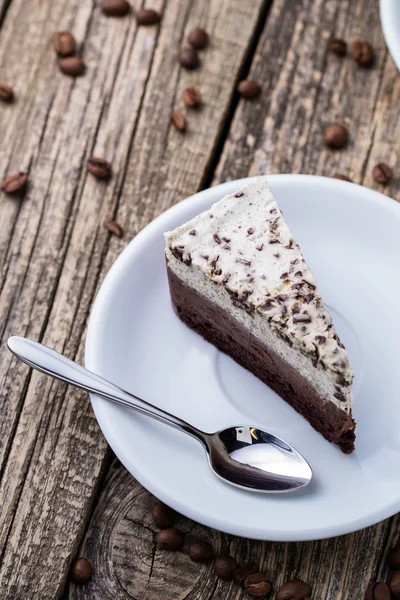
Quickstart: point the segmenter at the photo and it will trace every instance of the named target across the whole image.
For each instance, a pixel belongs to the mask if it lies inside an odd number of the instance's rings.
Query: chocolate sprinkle
[[[269,241],[269,244],[278,244],[280,243],[279,240],[275,239],[273,239]]]
[[[297,276],[301,277],[302,275],[302,271],[297,271],[295,274],[295,276]]]
[[[197,230],[193,229],[189,232],[189,235],[194,236],[196,235],[196,231]]]
[[[290,275],[288,274],[290,273],[287,272],[283,273],[280,277],[280,279],[288,279],[286,278]]]
[[[326,337],[324,336],[317,335],[316,337],[315,335],[315,340],[321,345],[325,343],[326,341]]]
[[[306,284],[313,290],[317,289],[315,288],[317,287],[313,284],[304,279],[302,281]]]
[[[297,324],[298,323],[311,323],[311,318],[309,314],[303,314],[295,314],[293,318],[293,323]]]
[[[239,198],[243,196],[244,196],[244,192],[243,191],[239,191],[235,193],[234,196],[234,197]]]
[[[242,264],[247,265],[245,266],[249,266],[251,265],[251,261],[249,261],[245,259],[240,258],[236,258],[236,262]]]
[[[254,233],[254,229],[253,228],[249,228],[247,231],[248,235],[250,235]]]
[[[221,244],[221,240],[218,234],[216,232],[213,236],[213,237],[216,242],[216,243]]]
[[[264,245],[265,244],[259,244],[257,245],[256,246],[256,250],[261,251],[263,249]]]

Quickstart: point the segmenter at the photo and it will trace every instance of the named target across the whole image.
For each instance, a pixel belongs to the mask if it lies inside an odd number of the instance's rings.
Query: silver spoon
[[[165,423],[193,437],[202,443],[205,448],[211,469],[219,477],[231,485],[248,490],[260,492],[279,493],[297,490],[309,484],[312,478],[312,470],[304,458],[291,446],[279,438],[256,427],[242,426],[231,427],[215,433],[205,433],[173,415],[154,406],[104,379],[58,353],[41,344],[19,337],[9,337],[8,347],[13,354],[32,367],[46,374]]]

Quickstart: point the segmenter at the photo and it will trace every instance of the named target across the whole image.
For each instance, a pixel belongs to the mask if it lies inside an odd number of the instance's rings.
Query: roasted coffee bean
[[[28,179],[28,175],[23,172],[17,172],[10,175],[3,180],[0,185],[1,190],[8,194],[16,193],[24,189],[27,183]]]
[[[243,584],[244,580],[250,575],[257,572],[257,567],[255,564],[251,563],[247,563],[243,565],[234,570],[233,575],[233,580],[235,583],[239,585]]]
[[[203,29],[199,28],[195,28],[189,33],[188,37],[188,41],[191,46],[197,49],[204,49],[209,43],[209,36],[207,32]]]
[[[130,12],[131,6],[127,0],[102,0],[100,6],[102,11],[105,15],[110,16],[121,17],[126,15]]]
[[[195,69],[199,67],[200,63],[199,57],[197,52],[194,48],[188,47],[183,47],[180,52],[180,64],[185,68],[191,70]]]
[[[189,107],[198,107],[201,103],[201,95],[199,90],[195,88],[190,87],[183,90],[181,97],[185,105]]]
[[[62,31],[56,33],[53,37],[53,48],[56,53],[60,56],[65,57],[75,54],[76,50],[76,42],[74,37],[71,32],[67,31]]]
[[[221,578],[229,582],[232,579],[234,570],[238,567],[236,560],[232,557],[228,555],[220,555],[215,558],[213,563],[213,567],[216,574]]]
[[[0,99],[4,102],[12,102],[14,98],[14,93],[12,88],[6,84],[2,83],[0,83]]]
[[[184,542],[184,538],[183,533],[179,530],[175,528],[171,527],[171,528],[164,529],[157,533],[155,537],[157,547],[162,550],[172,551],[176,551],[181,548]]]
[[[348,130],[342,125],[338,123],[333,123],[326,128],[324,135],[325,144],[330,148],[335,149],[341,149],[345,147],[348,141]]]
[[[367,42],[356,40],[352,43],[351,49],[351,53],[353,58],[356,62],[362,66],[367,67],[371,66],[374,60],[374,51],[371,45]]]
[[[238,85],[237,89],[241,97],[245,99],[250,99],[258,97],[261,93],[261,86],[254,80],[248,79],[241,81]]]
[[[202,563],[208,562],[212,558],[213,554],[213,549],[210,543],[203,541],[197,541],[190,545],[188,553],[192,561]]]
[[[385,163],[378,163],[373,169],[372,175],[375,181],[382,184],[388,184],[391,180],[393,176],[393,172],[390,166]]]
[[[58,65],[61,72],[65,74],[70,76],[75,77],[81,76],[85,72],[86,66],[84,62],[80,57],[76,56],[72,56],[63,58],[58,61]]]
[[[387,564],[389,568],[395,570],[400,569],[400,545],[396,545],[388,552],[386,560]]]
[[[376,582],[372,581],[369,585],[366,592],[365,596],[365,600],[391,600],[390,590],[387,584],[383,582]]]
[[[400,598],[400,570],[397,570],[392,573],[388,583],[390,590],[392,594],[395,598]]]
[[[276,600],[304,600],[310,595],[311,589],[309,585],[303,581],[299,579],[293,579],[283,584],[278,591],[276,596]]]
[[[124,233],[123,229],[119,223],[113,220],[105,220],[104,222],[104,226],[113,234],[120,238],[122,238]]]
[[[171,114],[171,120],[173,124],[178,131],[183,132],[186,130],[186,122],[185,118],[181,112],[177,111],[173,111]]]
[[[271,591],[271,585],[269,580],[267,576],[261,573],[256,573],[248,575],[244,582],[244,587],[246,591],[250,596],[255,597],[268,597]]]
[[[159,501],[157,504],[155,504],[152,510],[152,514],[155,524],[161,529],[171,528],[176,518],[176,512],[171,508]]]
[[[88,583],[92,576],[92,567],[90,562],[87,558],[80,557],[75,560],[72,566],[71,571],[70,577],[72,581],[76,584],[84,584]]]
[[[346,54],[347,50],[347,43],[343,40],[338,38],[334,38],[329,42],[329,46],[328,47],[331,52],[339,56],[343,56]]]
[[[135,14],[138,25],[149,26],[156,24],[160,21],[160,14],[156,11],[152,9],[138,9]]]
[[[349,178],[349,177],[341,173],[337,173],[332,176],[332,177],[337,179],[349,182],[353,181]]]
[[[110,177],[112,170],[110,163],[103,159],[93,156],[87,160],[86,165],[86,169],[98,179],[104,179]]]

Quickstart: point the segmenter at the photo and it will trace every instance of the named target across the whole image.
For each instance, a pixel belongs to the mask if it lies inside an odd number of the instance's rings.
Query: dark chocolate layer
[[[338,444],[343,453],[350,453],[354,450],[355,436],[355,422],[351,415],[340,409],[336,405],[320,396],[313,386],[294,368],[252,334],[230,314],[182,282],[167,265],[171,297],[173,305],[180,319],[219,349],[229,355],[269,386],[309,421],[311,425],[329,441]]]

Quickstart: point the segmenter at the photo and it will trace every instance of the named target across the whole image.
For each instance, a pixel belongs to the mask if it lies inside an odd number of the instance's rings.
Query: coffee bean
[[[261,93],[261,86],[254,80],[247,79],[242,81],[238,84],[237,89],[241,97],[245,99],[250,99],[258,97]]]
[[[156,24],[160,21],[160,14],[156,11],[152,9],[140,9],[135,12],[136,20],[138,25],[149,26]]]
[[[387,584],[383,582],[376,582],[372,581],[369,585],[366,592],[364,600],[391,600],[390,590]]]
[[[181,96],[182,100],[186,106],[191,107],[198,107],[201,103],[201,95],[199,90],[195,88],[187,88],[185,89],[184,89]]]
[[[86,165],[86,169],[98,179],[104,179],[110,177],[112,170],[111,165],[104,159],[92,156],[87,160]]]
[[[130,12],[131,6],[127,0],[102,0],[100,6],[103,13],[108,16],[121,17],[126,15]]]
[[[184,542],[184,538],[183,533],[179,530],[175,528],[171,527],[171,528],[164,529],[157,533],[155,537],[157,548],[161,549],[159,550],[175,551],[181,548]]]
[[[238,567],[236,560],[232,557],[228,555],[220,555],[215,558],[213,563],[213,567],[216,574],[221,578],[229,582],[232,579],[234,570]]]
[[[178,131],[183,132],[186,130],[186,122],[185,118],[181,112],[177,111],[173,111],[171,114],[171,120],[173,124]]]
[[[14,93],[12,88],[6,84],[4,84],[0,83],[0,100],[4,102],[12,102],[14,98]]]
[[[59,68],[63,74],[75,77],[81,76],[85,72],[86,66],[84,62],[80,57],[76,56],[71,56],[59,60],[58,63]]]
[[[328,126],[325,131],[324,136],[325,143],[329,148],[336,149],[341,149],[345,147],[348,141],[348,130],[342,125],[338,123],[335,123]]]
[[[247,563],[242,566],[240,566],[236,569],[234,570],[233,575],[233,580],[236,584],[240,585],[243,584],[244,580],[250,575],[257,572],[257,567],[255,564],[251,563]]]
[[[337,179],[349,182],[352,182],[352,180],[347,176],[341,173],[337,173],[332,176],[332,177]]]
[[[303,581],[299,579],[293,579],[283,584],[278,591],[276,596],[276,600],[303,600],[309,596],[311,589],[309,585]]]
[[[400,598],[400,570],[397,570],[392,573],[388,583],[390,590],[392,594],[395,598]]]
[[[373,169],[372,174],[375,181],[382,184],[388,184],[391,180],[393,176],[393,172],[390,166],[384,163],[378,163]]]
[[[105,220],[104,222],[104,226],[113,234],[120,238],[122,238],[124,233],[123,229],[119,223],[113,220]]]
[[[255,573],[248,575],[244,582],[244,587],[246,591],[250,596],[255,597],[266,597],[270,595],[271,589],[271,585],[269,580],[267,576],[261,573]]]
[[[336,37],[329,42],[329,46],[328,47],[331,52],[339,56],[343,56],[346,54],[347,50],[347,45],[345,41]]]
[[[67,31],[62,31],[56,33],[53,37],[53,48],[56,53],[60,56],[65,57],[73,55],[76,51],[76,42],[74,37],[71,32]]]
[[[199,67],[200,63],[199,57],[197,51],[193,48],[187,47],[183,47],[180,52],[180,64],[185,68],[191,70],[195,69]]]
[[[199,28],[195,28],[189,33],[188,37],[188,41],[190,45],[197,49],[204,49],[209,43],[209,36],[207,32],[203,29]]]
[[[400,569],[400,545],[396,545],[388,552],[386,560],[387,564],[389,568],[395,570]]]
[[[351,53],[353,58],[356,62],[362,66],[367,67],[371,66],[374,60],[374,51],[371,45],[367,42],[356,40],[352,43],[351,49]]]
[[[152,515],[155,523],[160,529],[164,529],[172,527],[176,517],[176,512],[171,508],[159,501],[157,504],[155,504],[152,510]]]
[[[12,174],[7,177],[1,182],[0,187],[5,193],[10,194],[16,193],[24,189],[27,183],[28,179],[28,175],[23,172],[17,172]]]
[[[70,576],[72,581],[76,584],[84,584],[88,583],[92,576],[92,567],[90,562],[87,558],[80,557],[75,560],[72,566]]]
[[[212,558],[213,554],[213,549],[210,543],[203,541],[198,541],[190,545],[188,553],[192,561],[202,563],[208,562]]]

